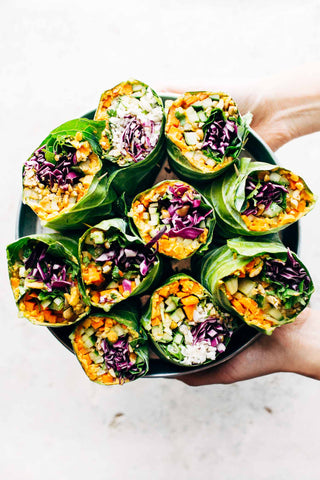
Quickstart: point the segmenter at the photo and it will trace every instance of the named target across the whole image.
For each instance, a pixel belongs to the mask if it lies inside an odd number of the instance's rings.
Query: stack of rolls
[[[52,131],[24,163],[22,172],[23,202],[31,208],[43,226],[59,231],[45,234],[38,233],[20,238],[7,247],[9,278],[19,314],[34,324],[68,330],[70,345],[89,379],[102,385],[120,385],[150,374],[149,348],[180,371],[208,367],[227,358],[239,331],[251,329],[270,335],[276,328],[293,321],[309,302],[314,288],[309,272],[297,255],[282,244],[278,233],[307,214],[315,205],[315,196],[301,177],[287,169],[246,157],[244,149],[250,132],[250,114],[241,115],[234,99],[224,92],[188,92],[170,101],[165,112],[161,97],[146,84],[131,78],[102,93],[96,111],[84,118],[68,121]],[[162,167],[167,148],[169,163]]]

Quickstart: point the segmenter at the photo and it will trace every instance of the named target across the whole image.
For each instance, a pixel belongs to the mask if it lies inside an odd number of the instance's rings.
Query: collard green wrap
[[[23,169],[23,202],[30,206],[39,217],[45,226],[59,230],[77,228],[86,220],[99,212],[107,215],[111,210],[111,204],[116,198],[116,194],[111,185],[117,170],[110,164],[101,160],[102,151],[99,142],[106,123],[82,118],[67,122],[52,131],[25,163]]]
[[[139,238],[126,233],[127,225],[125,221],[118,218],[103,221],[87,230],[79,240],[79,255],[82,277],[87,297],[93,306],[101,308],[107,312],[116,304],[131,296],[139,295],[151,288],[160,276],[162,270],[160,261],[151,245],[144,245]]]
[[[113,186],[120,192],[126,191],[129,196],[138,192],[139,186],[145,184],[151,171],[159,171],[165,152],[164,126],[165,122],[164,110],[161,98],[147,85],[137,80],[128,80],[103,93],[94,117],[96,121],[105,121],[105,128],[100,142],[103,152],[103,157],[118,167],[118,171]]]
[[[186,274],[176,274],[170,278],[152,294],[149,304],[141,320],[143,326],[149,335],[156,352],[164,359],[172,363],[182,366],[189,366],[203,365],[215,360],[218,355],[224,352],[232,334],[232,329],[236,326],[230,315],[221,311],[213,302],[212,296],[202,285]]]
[[[24,317],[34,324],[55,327],[71,325],[80,319],[90,311],[89,303],[85,300],[85,296],[81,281],[79,264],[77,258],[77,242],[58,234],[30,235],[19,239],[7,247],[7,253],[9,277],[15,300],[19,310],[19,315]]]
[[[231,313],[236,314],[249,325],[269,335],[278,327],[284,324],[292,322],[296,317],[306,306],[314,289],[313,284],[308,271],[296,255],[279,242],[259,241],[252,241],[239,237],[227,241],[227,245],[209,253],[202,259],[201,274],[201,280],[204,285],[212,294],[220,306]]]
[[[81,365],[90,380],[100,384],[107,385],[123,384],[141,377],[148,373],[149,363],[149,358],[146,334],[140,329],[139,320],[139,312],[136,303],[129,301],[121,305],[115,306],[110,313],[93,313],[78,325],[70,336],[73,348]]]
[[[213,209],[202,195],[190,185],[179,180],[166,180],[141,193],[134,198],[129,215],[142,240],[146,243],[156,239],[159,253],[180,260],[190,257],[196,252],[200,254],[206,251],[212,239],[215,222],[215,215]]]
[[[260,162],[254,162],[247,158],[241,158],[238,165],[226,172],[225,176],[219,178],[202,189],[203,193],[213,205],[217,214],[217,229],[220,235],[227,238],[237,235],[258,236],[277,232],[298,220],[313,208],[315,201],[314,196],[302,178],[283,168]]]
[[[208,181],[222,174],[238,157],[248,135],[248,127],[251,120],[251,114],[241,117],[234,101],[230,96],[222,92],[216,93],[202,91],[198,92],[188,92],[175,100],[169,108],[167,118],[165,131],[167,142],[167,150],[170,157],[170,165],[179,177],[194,182]]]

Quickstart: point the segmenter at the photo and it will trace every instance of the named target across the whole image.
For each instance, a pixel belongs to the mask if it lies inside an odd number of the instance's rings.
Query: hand
[[[255,343],[226,363],[203,372],[181,376],[178,379],[191,386],[196,386],[212,384],[228,384],[278,372],[290,372],[300,374],[320,380],[320,312],[307,308],[297,318],[294,322],[276,329],[271,337],[261,335]]]

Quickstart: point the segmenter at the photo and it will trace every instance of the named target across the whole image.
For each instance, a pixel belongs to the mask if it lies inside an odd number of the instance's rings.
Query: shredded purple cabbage
[[[124,335],[119,337],[115,343],[109,343],[106,339],[102,339],[101,346],[104,352],[104,358],[105,364],[108,369],[113,369],[117,375],[120,380],[126,380],[124,379],[132,380],[138,376],[136,375],[141,375],[145,373],[145,367],[141,369],[137,367],[136,363],[130,361],[130,357],[128,335]]]
[[[38,243],[33,249],[29,257],[23,262],[26,270],[32,269],[28,275],[27,278],[43,282],[49,292],[50,292],[54,289],[66,290],[72,285],[71,281],[67,280],[67,268],[66,264],[47,253],[48,245],[45,245]]]
[[[69,185],[73,185],[77,179],[81,176],[80,173],[73,171],[72,169],[77,163],[76,153],[73,147],[68,153],[61,155],[57,163],[52,163],[46,160],[45,155],[45,150],[46,146],[43,146],[36,150],[31,158],[24,163],[25,170],[32,169],[36,172],[36,176],[39,183],[50,186],[52,188],[54,184],[58,184],[59,187],[64,190],[67,189]]]
[[[303,281],[303,289],[308,289],[310,285],[311,280],[309,276],[305,270],[293,256],[291,251],[288,248],[287,253],[287,258],[285,262],[278,259],[269,259],[265,261],[264,270],[264,275],[269,279],[293,290],[299,292],[301,287],[300,286]]]
[[[200,342],[205,342],[209,344],[213,347],[216,347],[218,352],[221,353],[225,351],[226,347],[224,343],[225,339],[231,337],[232,331],[225,326],[219,322],[218,318],[214,317],[209,317],[202,322],[191,328],[191,333],[193,337],[193,344],[196,344]]]
[[[128,291],[130,293],[132,292],[131,283],[132,282],[126,279],[123,279],[122,284],[122,285],[124,289],[124,291]]]
[[[169,190],[173,197],[170,201],[170,204],[168,210],[170,217],[162,219],[163,223],[168,225],[172,228],[164,232],[169,238],[176,237],[180,237],[193,240],[199,237],[203,233],[204,228],[196,227],[213,211],[211,210],[203,214],[199,214],[199,208],[201,204],[201,199],[199,198],[195,199],[191,198],[187,195],[183,198],[184,194],[188,191],[189,187],[183,184],[175,184],[174,187],[170,186]],[[178,211],[184,207],[189,207],[187,212],[184,216]]]
[[[154,146],[151,144],[147,129],[150,129],[152,135],[154,128],[154,123],[151,119],[146,122],[141,122],[136,116],[130,115],[124,116],[125,122],[124,130],[122,134],[122,140],[124,147],[126,151],[133,159],[135,163],[141,160],[147,156],[152,150]]]
[[[141,275],[145,277],[156,261],[156,252],[148,245],[139,244],[133,245],[128,248],[121,247],[118,243],[114,242],[108,251],[104,252],[95,259],[96,262],[101,262],[112,261],[122,272],[139,269]]]
[[[150,247],[154,245],[154,244],[158,242],[158,241],[166,231],[166,227],[163,227],[155,236],[151,238],[151,240],[145,245],[149,247]]]
[[[210,123],[206,131],[204,141],[202,146],[202,150],[208,149],[218,152],[223,155],[226,153],[227,148],[237,136],[237,127],[236,123],[230,120],[224,120],[221,116],[221,118]]]
[[[247,216],[251,214],[256,216],[259,210],[258,207],[260,205],[264,205],[266,211],[270,207],[271,203],[275,203],[279,205],[283,204],[283,195],[289,192],[283,185],[277,184],[269,181],[267,182],[263,182],[253,197],[249,199],[249,205],[243,214]],[[247,198],[257,187],[257,182],[252,177],[248,177],[246,182],[245,193]]]

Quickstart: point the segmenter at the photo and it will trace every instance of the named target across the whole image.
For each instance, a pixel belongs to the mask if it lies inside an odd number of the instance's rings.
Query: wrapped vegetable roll
[[[156,290],[151,297],[148,309],[142,318],[142,325],[148,332],[158,354],[163,358],[173,363],[184,366],[202,365],[215,360],[217,355],[224,352],[232,334],[232,319],[229,314],[221,312],[214,304],[211,296],[202,285],[187,275],[177,274],[172,277],[161,287]]]
[[[116,304],[131,296],[141,294],[151,287],[161,273],[160,262],[151,243],[145,246],[139,238],[126,234],[126,223],[121,219],[106,220],[87,230],[81,238],[79,244],[79,253],[82,277],[87,295],[93,305],[103,309],[107,312]]]
[[[95,116],[95,120],[104,120],[106,123],[105,136],[100,143],[108,159],[115,163],[120,167],[126,167],[140,162],[147,163],[156,160],[159,150],[162,145],[164,124],[164,114],[162,101],[158,95],[148,86],[143,83],[136,80],[130,80],[121,83],[112,89],[107,91],[102,94]]]
[[[179,260],[187,258],[196,252],[200,253],[207,250],[212,237],[215,224],[215,216],[213,210],[203,196],[191,186],[179,180],[166,180],[137,195],[132,204],[130,215],[143,241],[147,243],[153,239],[157,240],[158,252]]]
[[[238,316],[248,324],[269,335],[278,327],[284,324],[292,322],[296,317],[306,306],[314,289],[312,280],[306,268],[294,253],[287,249],[279,242],[259,242],[249,241],[240,237],[228,241],[226,245],[206,255],[202,262],[201,277],[202,282],[214,296],[221,307]]]
[[[239,169],[231,170],[222,178],[218,179],[206,188],[203,192],[214,206],[217,213],[217,218],[219,233],[226,238],[235,234],[252,235],[263,235],[279,231],[299,219],[310,211],[315,203],[315,197],[301,177],[281,167],[259,162],[252,162],[247,158],[241,158],[239,165]]]
[[[84,297],[84,292],[81,283],[79,263],[76,257],[77,243],[70,239],[57,234],[50,235],[33,235],[21,238],[7,247],[7,253],[10,282],[20,315],[25,317],[34,324],[54,327],[58,327],[73,324],[89,312],[89,306]]]
[[[98,108],[95,114],[95,119],[105,121],[105,128],[100,142],[104,157],[119,168],[112,185],[120,194],[125,191],[127,195],[134,195],[140,190],[139,186],[147,183],[155,178],[161,166],[165,151],[164,130],[165,117],[161,99],[150,87],[136,80],[130,80],[121,83],[112,89],[108,90],[102,94]]]
[[[241,117],[234,101],[230,96],[224,93],[202,92],[189,92],[175,100],[169,108],[165,130],[167,141],[168,152],[171,158],[170,163],[178,175],[191,181],[202,181],[209,180],[219,175],[238,158],[248,133],[248,128],[251,118],[251,114]]]
[[[123,384],[141,377],[147,373],[149,364],[148,349],[146,337],[140,330],[138,319],[138,313],[135,305],[127,304],[122,307],[117,305],[110,314],[97,313],[88,317],[78,325],[70,336],[73,348],[85,372],[91,381],[105,385]]]
[[[62,229],[78,227],[86,219],[95,214],[95,209],[104,205],[103,212],[105,216],[111,208],[111,202],[115,201],[116,195],[111,186],[115,174],[107,171],[107,165],[101,162],[101,148],[99,144],[99,139],[105,126],[105,122],[96,122],[86,119],[80,119],[67,122],[51,132],[41,145],[24,164],[23,171],[23,202],[30,206],[39,217],[44,225],[56,229]]]

